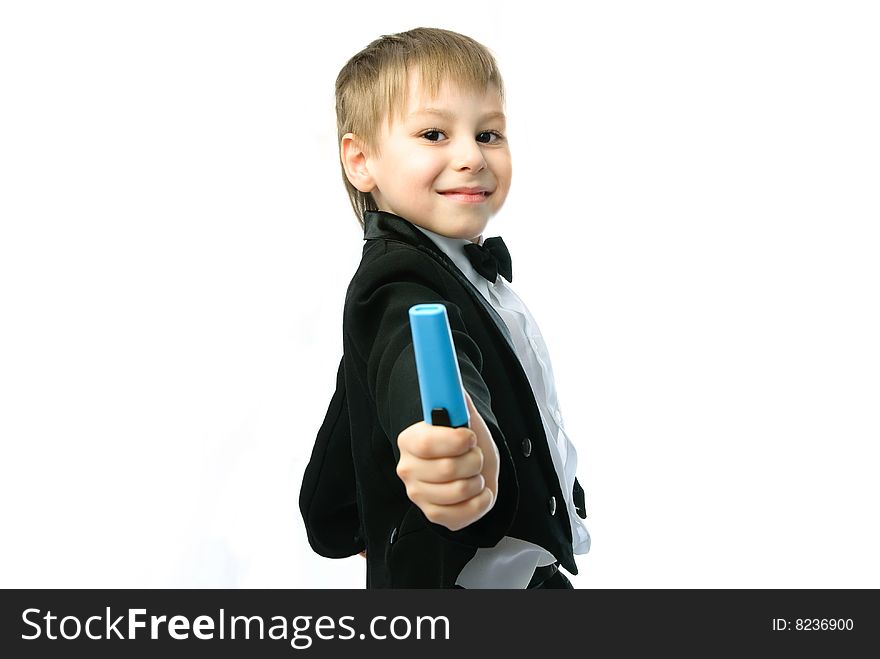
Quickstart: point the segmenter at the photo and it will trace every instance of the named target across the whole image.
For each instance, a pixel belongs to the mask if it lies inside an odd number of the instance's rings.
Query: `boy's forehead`
[[[466,88],[456,81],[449,79],[443,81],[437,94],[432,96],[417,74],[410,74],[408,82],[408,90],[406,102],[403,108],[403,116],[404,120],[415,114],[427,112],[434,112],[456,114],[456,105],[475,100],[489,104],[487,110],[493,110],[503,117],[500,94],[492,94],[490,88],[481,93]]]

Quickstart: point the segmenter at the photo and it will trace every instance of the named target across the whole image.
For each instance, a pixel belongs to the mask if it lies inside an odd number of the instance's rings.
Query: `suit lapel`
[[[507,326],[493,307],[447,255],[440,250],[429,238],[405,219],[385,211],[366,211],[364,216],[365,230],[364,239],[368,240],[381,238],[403,242],[429,254],[466,288],[471,296],[490,318],[507,343],[512,353],[517,354]]]

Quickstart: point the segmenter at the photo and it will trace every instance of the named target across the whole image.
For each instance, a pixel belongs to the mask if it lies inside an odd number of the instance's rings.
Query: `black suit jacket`
[[[299,503],[311,547],[322,556],[339,559],[367,549],[367,588],[452,588],[459,573],[480,547],[493,547],[506,535],[532,542],[550,551],[571,574],[578,574],[573,554],[570,522],[534,396],[503,320],[456,266],[429,238],[406,220],[383,210],[365,213],[365,242],[361,262],[348,287],[344,308],[343,349],[335,390],[304,474]],[[457,532],[431,522],[407,496],[405,486],[396,473],[399,432],[423,419],[408,312],[413,304],[442,302],[446,307],[464,386],[489,428],[500,454],[498,499],[486,516]],[[584,492],[576,480],[573,495],[579,516],[585,517]]]

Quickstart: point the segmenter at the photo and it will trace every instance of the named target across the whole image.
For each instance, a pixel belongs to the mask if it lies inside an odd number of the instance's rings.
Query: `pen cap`
[[[463,387],[445,306],[441,304],[419,304],[410,308],[409,313],[424,419],[426,423],[432,423],[432,411],[439,408],[445,409],[448,414],[450,427],[460,427],[469,425],[468,412],[463,392]]]

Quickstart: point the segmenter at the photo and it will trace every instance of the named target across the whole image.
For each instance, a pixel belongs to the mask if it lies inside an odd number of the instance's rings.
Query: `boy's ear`
[[[341,138],[340,147],[340,154],[346,176],[351,184],[360,191],[366,193],[371,192],[376,186],[367,168],[367,157],[360,139],[355,133],[348,132]]]

